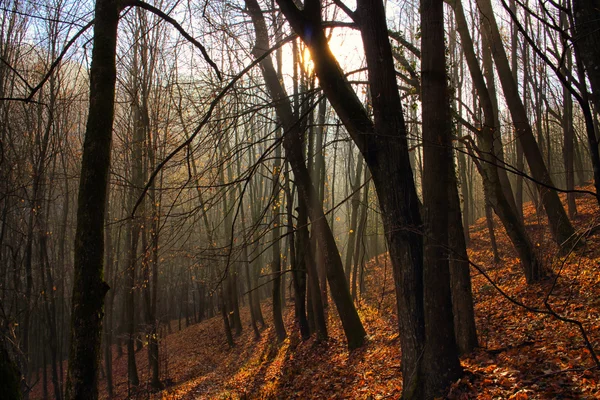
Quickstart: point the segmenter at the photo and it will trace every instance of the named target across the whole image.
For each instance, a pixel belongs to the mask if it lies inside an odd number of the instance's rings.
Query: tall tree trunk
[[[566,86],[563,86],[563,111],[562,115],[563,141],[563,158],[565,174],[565,186],[568,191],[567,196],[567,208],[569,217],[573,219],[577,212],[574,192],[571,192],[575,189],[574,180],[574,140],[573,115],[573,104],[571,94]],[[571,53],[569,52],[567,56],[565,68],[563,70],[568,77],[566,72],[571,70],[572,64]],[[565,26],[566,20],[563,12],[561,15],[561,21]]]
[[[112,287],[107,296],[105,308],[106,309],[104,325],[104,338],[103,342],[104,352],[104,364],[106,371],[106,375],[107,393],[109,398],[113,397],[112,353],[112,338],[113,304],[115,287]],[[111,225],[107,223],[105,229],[105,260],[106,264],[105,269],[105,277],[107,282],[111,283],[115,280],[113,278],[114,272],[112,230]],[[110,195],[110,183],[107,189],[106,222],[110,222],[110,203],[109,199]]]
[[[539,148],[535,140],[531,126],[528,120],[526,111],[518,92],[518,88],[513,78],[493,11],[490,0],[478,0],[477,2],[484,21],[483,32],[491,49],[508,107],[510,111],[519,141],[522,143],[525,156],[534,179],[539,182],[537,186],[541,199],[547,214],[552,234],[556,242],[560,247],[567,246],[576,240],[575,232],[567,216],[556,191],[552,189],[554,186]]]
[[[517,25],[513,22],[511,25],[511,69],[514,80],[518,87],[518,52],[519,49]],[[514,195],[515,199],[517,217],[523,220],[523,175],[517,174],[515,181],[515,191]],[[518,171],[524,171],[524,156],[521,143],[514,134],[515,142],[515,166]],[[516,4],[515,0],[509,0],[510,5],[510,9],[516,11]],[[528,74],[528,71],[524,65],[524,74]],[[526,58],[525,53],[522,57]]]
[[[281,149],[279,145],[275,151],[275,160],[272,173],[273,185],[273,193],[272,197],[273,201],[272,209],[273,213],[273,229],[272,233],[273,237],[271,271],[273,275],[272,297],[273,305],[273,315],[276,334],[279,342],[283,341],[287,335],[282,315],[281,286],[281,274],[280,223],[280,213],[281,209],[280,200],[280,183],[281,167],[279,161],[281,157]]]
[[[300,245],[298,239],[300,232],[295,234],[293,223],[293,212],[294,202],[292,192],[290,188],[290,181],[288,169],[286,165],[285,174],[286,208],[287,212],[287,231],[290,248],[290,264],[292,272],[292,280],[294,292],[295,316],[298,322],[301,336],[304,341],[310,338],[310,331],[306,311],[306,271],[303,252],[299,252],[297,248]],[[322,328],[326,329],[325,323]],[[301,220],[298,217],[297,221]]]
[[[363,160],[362,155],[358,155],[358,158],[354,177],[350,176],[348,177],[349,181],[350,189],[353,193],[351,197],[351,209],[350,222],[348,230],[348,237],[346,255],[345,272],[346,278],[350,283],[352,266],[352,261],[356,244],[359,239],[357,231],[358,218],[360,202],[360,185],[363,174]],[[351,146],[349,150],[352,151]]]
[[[116,74],[115,64],[117,29],[119,13],[118,0],[96,0],[92,59],[90,78],[90,102],[84,143],[78,199],[77,222],[74,250],[74,270],[71,327],[71,345],[65,398],[94,400],[98,398],[98,365],[100,357],[101,331],[104,297],[109,287],[103,280],[104,224],[106,195],[110,158],[110,152],[114,111],[114,101]]]
[[[157,194],[156,183],[153,182],[150,189],[151,214],[150,233],[150,248],[145,250],[151,255],[148,268],[150,275],[148,295],[147,325],[148,359],[151,371],[151,377],[150,384],[152,388],[159,390],[164,387],[160,379],[159,336],[158,328],[160,323],[157,317],[158,299],[159,252],[160,237],[161,211],[162,196]],[[148,138],[148,157],[150,168],[155,168],[156,162],[156,153],[158,150],[158,138],[156,132]],[[162,173],[159,180],[159,189],[162,189]]]
[[[502,185],[498,172],[498,152],[494,151],[495,141],[495,132],[498,128],[494,104],[478,63],[461,2],[457,0],[452,3],[459,33],[468,67],[482,107],[484,119],[481,133],[478,137],[481,146],[482,162],[477,164],[482,176],[486,199],[494,209],[500,218],[513,245],[519,254],[526,276],[530,276],[533,282],[540,278],[540,267],[529,238],[526,233],[524,225],[515,212],[518,206],[511,206],[506,198],[507,188]],[[489,222],[491,217],[487,217]]]
[[[363,345],[366,333],[352,300],[349,288],[344,275],[343,265],[333,236],[324,214],[322,205],[318,200],[317,193],[313,185],[301,151],[302,147],[301,136],[297,119],[293,115],[291,105],[275,72],[271,61],[268,57],[261,60],[261,67],[266,84],[271,96],[274,100],[277,113],[284,126],[283,144],[288,160],[293,171],[299,194],[306,203],[307,208],[313,232],[316,236],[319,247],[323,253],[327,267],[327,279],[329,283],[332,297],[336,305],[348,343],[348,348],[353,349]],[[255,27],[256,35],[255,57],[261,57],[268,48],[268,34],[262,13],[256,0],[246,0]]]
[[[448,171],[453,170],[451,139],[452,129],[447,81],[445,56],[444,35],[443,0],[421,0],[421,78],[423,157],[423,205],[425,226],[423,279],[424,285],[425,344],[423,358],[426,384],[424,397],[429,398],[439,395],[441,391],[462,374],[455,337],[450,285],[449,255],[448,250],[449,239],[448,196],[450,192],[450,175]]]
[[[574,0],[570,20],[571,31],[574,37],[573,46],[579,82],[585,82],[585,71],[590,81],[592,90],[591,97],[588,93],[584,83],[580,83],[582,86],[580,103],[585,122],[587,139],[592,163],[594,184],[597,193],[596,198],[600,205],[600,151],[594,121],[600,109],[600,68],[598,64],[598,58],[600,54],[600,35],[596,27],[596,23],[600,17],[600,11],[597,2],[588,0]],[[591,99],[596,112],[593,117],[589,104]]]

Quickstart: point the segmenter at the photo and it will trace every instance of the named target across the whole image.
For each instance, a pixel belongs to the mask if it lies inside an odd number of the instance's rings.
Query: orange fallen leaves
[[[316,344],[313,338],[305,342],[299,338],[293,318],[293,305],[288,303],[285,319],[289,337],[281,344],[276,344],[272,326],[264,329],[258,342],[253,339],[247,307],[243,310],[244,332],[236,340],[236,347],[229,350],[222,333],[222,321],[217,317],[192,326],[163,338],[161,348],[167,357],[161,374],[171,384],[160,393],[140,392],[133,397],[161,399],[398,399],[401,394],[400,353],[391,265],[386,255],[368,262],[365,279],[366,291],[362,296],[359,312],[369,335],[367,344],[351,353],[347,351],[342,329],[333,306],[328,308],[329,342]],[[504,299],[480,273],[472,271],[476,319],[481,347],[461,359],[465,376],[450,386],[442,398],[455,399],[600,399],[599,375],[576,327],[545,315],[528,312]],[[498,222],[496,232],[502,263],[494,264],[483,219],[472,227],[470,259],[484,268],[498,286],[511,296],[530,306],[543,309],[545,297],[556,312],[582,322],[595,349],[600,348],[600,234],[586,237],[587,246],[566,257],[558,256],[542,217],[538,218],[532,205],[525,207],[526,224],[534,242],[539,244],[540,257],[553,275],[539,284],[527,285],[512,246]],[[599,208],[592,198],[577,198],[579,213],[574,222],[577,228],[583,230],[600,220]],[[127,397],[126,356],[113,361],[117,400]],[[137,360],[142,383],[149,379],[146,351],[139,351]],[[270,320],[271,308],[268,302],[262,302],[265,319]],[[103,392],[106,383],[100,381]]]

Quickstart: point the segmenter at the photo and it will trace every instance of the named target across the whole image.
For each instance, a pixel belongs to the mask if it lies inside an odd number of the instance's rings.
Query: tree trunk
[[[350,189],[353,193],[351,197],[351,214],[348,232],[348,237],[346,253],[345,274],[347,279],[350,283],[352,266],[352,261],[354,254],[354,250],[358,240],[357,226],[360,202],[360,185],[363,174],[363,160],[362,155],[358,155],[358,159],[355,173],[353,178],[350,173],[349,179]],[[350,151],[352,151],[352,147],[350,147]]]
[[[535,140],[531,126],[528,120],[526,111],[519,96],[518,89],[511,72],[491,4],[490,0],[477,0],[479,9],[483,17],[484,24],[483,28],[484,36],[491,47],[493,56],[509,110],[511,114],[518,138],[521,143],[533,177],[539,183],[537,187],[543,204],[547,214],[552,234],[559,247],[567,246],[576,240],[575,232],[559,199],[557,192],[553,190],[554,186],[539,148]]]
[[[586,0],[574,0],[573,5],[573,12],[570,19],[571,31],[575,39],[573,43],[573,52],[575,56],[578,77],[580,82],[585,82],[585,70],[590,81],[592,92],[590,97],[587,92],[587,88],[583,85],[580,102],[581,108],[585,121],[587,139],[592,163],[594,184],[597,193],[596,198],[600,205],[600,151],[594,121],[600,109],[600,69],[597,59],[600,55],[600,35],[594,25],[600,16],[600,12],[597,2]],[[589,104],[591,99],[596,112],[593,117]]]
[[[567,206],[568,214],[571,219],[575,217],[577,211],[575,199],[575,193],[571,192],[575,189],[574,180],[574,145],[573,110],[573,104],[571,94],[566,86],[563,86],[563,111],[562,116],[563,140],[563,158],[565,174],[565,180],[567,192]],[[569,52],[567,56],[566,65],[563,72],[571,71],[572,66],[571,53]],[[561,20],[564,20],[563,12]]]
[[[367,170],[365,174],[365,185],[363,189],[363,195],[360,219],[354,239],[355,239],[354,264],[352,278],[351,290],[353,299],[357,302],[358,296],[358,290],[357,286],[360,267],[362,264],[360,261],[360,256],[362,253],[364,260],[365,252],[362,245],[365,239],[365,234],[367,222],[368,201],[370,177]]]
[[[279,199],[280,195],[280,177],[281,167],[279,161],[281,154],[281,148],[278,146],[275,151],[275,162],[273,166],[272,176],[273,182],[273,203],[272,207],[273,215],[273,229],[272,261],[271,268],[273,283],[272,290],[273,312],[274,324],[277,337],[279,342],[283,341],[287,335],[282,315],[281,286],[281,264],[280,233],[280,214],[281,208]]]
[[[294,233],[293,216],[293,210],[294,202],[292,193],[290,187],[290,181],[288,169],[286,165],[285,172],[285,184],[284,188],[286,195],[287,226],[290,260],[290,266],[292,273],[292,282],[294,289],[294,295],[295,317],[298,323],[301,336],[304,341],[310,338],[310,331],[306,311],[306,269],[304,265],[304,256],[303,252],[298,252],[297,247],[298,243],[297,239],[300,233]],[[326,332],[326,326],[324,328]]]
[[[463,46],[465,56],[475,88],[479,97],[484,117],[481,133],[478,137],[481,146],[482,162],[476,164],[480,170],[483,182],[486,199],[494,209],[500,218],[513,245],[519,254],[526,276],[530,276],[534,280],[539,279],[540,267],[529,238],[526,233],[524,225],[515,212],[518,206],[511,206],[506,197],[507,192],[506,187],[502,185],[498,172],[498,152],[494,150],[496,142],[494,132],[498,129],[495,108],[489,91],[478,63],[461,2],[456,0],[453,4],[457,26]],[[486,217],[491,221],[487,215],[488,211],[486,207]],[[497,257],[497,251],[493,254]],[[495,245],[495,236],[493,242]]]
[[[448,249],[449,239],[448,196],[450,192],[450,176],[448,172],[453,170],[451,139],[452,129],[447,81],[445,53],[444,35],[443,0],[421,0],[421,84],[423,151],[423,205],[425,226],[423,279],[424,283],[425,344],[423,358],[426,384],[424,397],[429,398],[440,395],[441,391],[462,375],[455,338],[453,313],[450,286],[449,254]]]
[[[118,0],[96,0],[92,59],[90,78],[90,102],[84,143],[78,199],[77,222],[74,250],[75,254],[72,305],[72,324],[71,347],[65,398],[93,400],[98,398],[98,365],[100,357],[101,331],[104,298],[109,286],[103,281],[104,223],[105,204],[110,160],[110,152],[114,111],[114,101],[116,74],[115,64],[117,29],[119,13]]]
[[[302,145],[298,121],[294,118],[291,105],[275,72],[271,61],[268,57],[261,60],[261,67],[266,84],[271,96],[274,100],[277,113],[284,126],[283,145],[286,151],[287,158],[293,171],[299,194],[306,204],[313,232],[324,257],[327,268],[327,277],[330,287],[332,297],[336,305],[350,349],[360,347],[364,342],[366,333],[353,303],[348,285],[345,279],[343,265],[332,233],[325,217],[321,204],[318,200],[317,193],[313,185],[301,151]],[[255,57],[261,57],[268,48],[268,36],[265,22],[260,9],[256,0],[246,0],[255,27],[256,35]]]

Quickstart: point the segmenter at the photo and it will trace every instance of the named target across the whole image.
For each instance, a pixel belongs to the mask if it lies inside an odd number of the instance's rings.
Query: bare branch
[[[158,16],[169,23],[180,32],[180,34],[198,48],[207,62],[214,70],[219,80],[222,81],[222,76],[217,66],[208,54],[205,47],[188,33],[186,31],[178,22],[161,10],[141,0],[129,0],[124,3],[128,6],[136,6],[152,13]]]

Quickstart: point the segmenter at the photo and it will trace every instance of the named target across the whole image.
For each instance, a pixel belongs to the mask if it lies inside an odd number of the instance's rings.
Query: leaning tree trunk
[[[538,190],[547,215],[552,234],[557,244],[562,247],[575,242],[575,232],[561,203],[543,158],[535,138],[522,101],[519,95],[518,88],[511,72],[505,50],[502,44],[502,39],[495,18],[490,0],[478,0],[477,4],[482,15],[484,37],[491,48],[493,57],[509,110],[511,114],[518,138],[521,143],[533,177],[536,181]]]
[[[466,61],[482,107],[484,119],[479,140],[481,146],[482,162],[476,164],[480,171],[482,178],[486,197],[500,218],[514,247],[518,253],[528,281],[536,281],[541,277],[540,265],[534,252],[533,247],[522,222],[517,213],[518,206],[511,206],[506,196],[506,191],[501,182],[498,172],[496,153],[494,149],[494,133],[498,128],[495,116],[495,110],[491,95],[486,84],[476,56],[461,2],[457,0],[452,3],[457,24],[457,29],[461,37]]]
[[[421,229],[421,221],[418,206],[419,201],[416,192],[409,158],[405,126],[396,82],[382,2],[364,2],[358,7],[366,12],[361,18],[361,30],[365,49],[369,50],[367,56],[373,103],[375,123],[371,121],[365,109],[345,77],[330,50],[321,23],[319,2],[310,2],[301,12],[291,0],[277,0],[280,7],[296,33],[300,35],[311,51],[311,55],[320,84],[330,102],[360,150],[371,172],[379,200],[394,272],[402,350],[403,390],[406,398],[422,398],[424,391],[424,381],[421,368],[421,357],[424,344],[424,333],[422,285],[422,265],[423,259]],[[374,8],[378,14],[372,15]]]
[[[66,399],[98,399],[98,377],[104,297],[109,287],[103,280],[104,225],[105,203],[110,159],[116,75],[116,44],[120,2],[115,0],[96,0],[95,18],[91,70],[90,71],[90,102],[84,142],[78,198],[77,221],[74,250],[74,269],[71,328],[71,345],[66,390]]]
[[[260,64],[267,87],[275,103],[277,113],[284,126],[283,144],[288,160],[293,171],[299,194],[306,203],[314,234],[316,235],[318,244],[323,254],[327,268],[327,279],[329,283],[332,297],[336,305],[348,343],[348,348],[353,349],[363,345],[366,333],[353,302],[344,274],[343,265],[333,235],[325,217],[322,206],[318,199],[317,193],[313,185],[301,151],[302,147],[301,136],[297,119],[293,116],[291,104],[278,78],[270,57],[265,57]],[[254,54],[257,58],[263,56],[268,49],[268,33],[262,13],[256,0],[246,0],[256,32],[256,45],[254,49]]]

